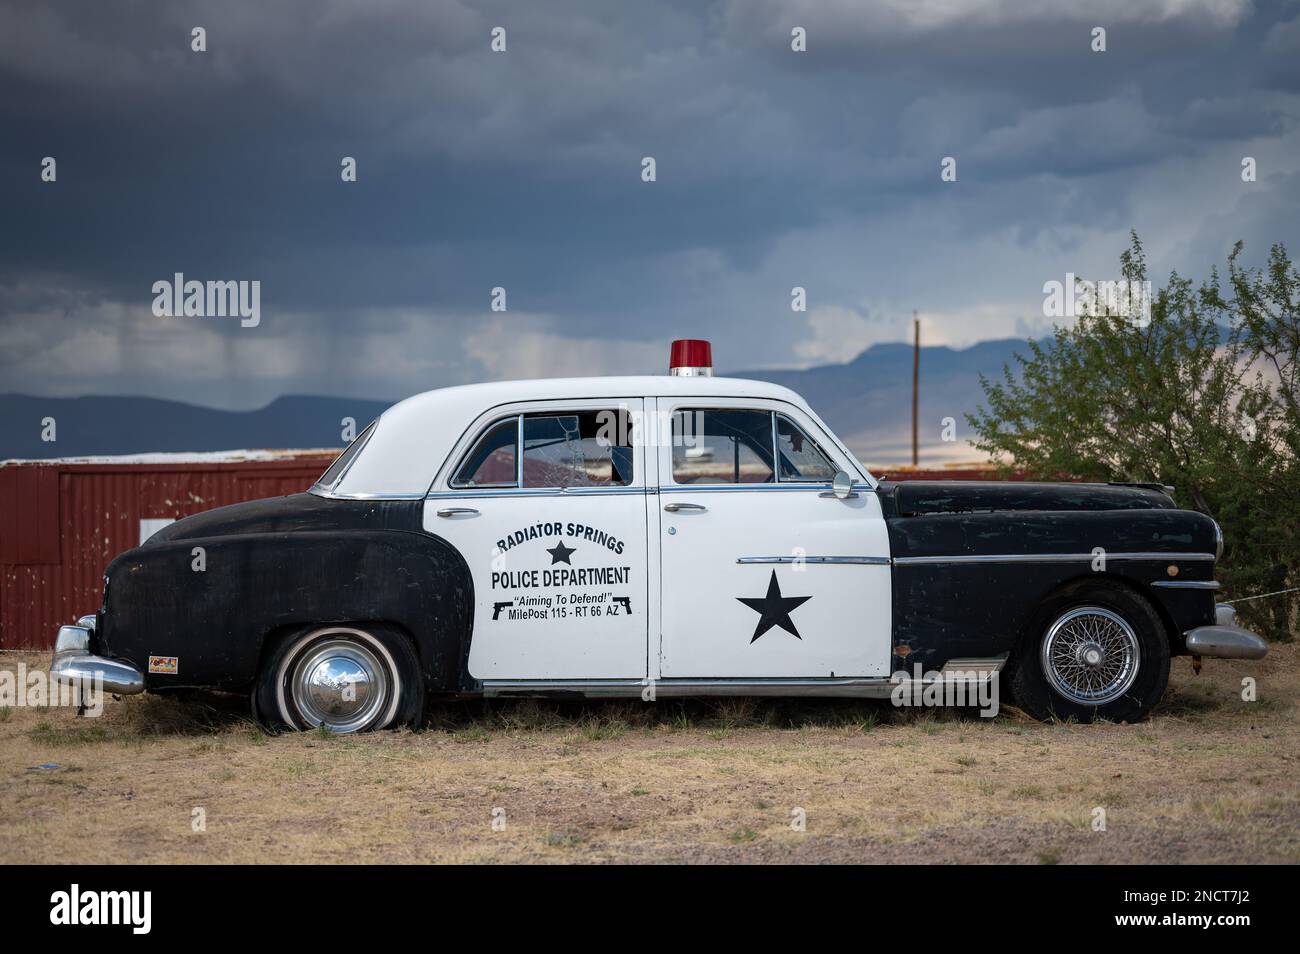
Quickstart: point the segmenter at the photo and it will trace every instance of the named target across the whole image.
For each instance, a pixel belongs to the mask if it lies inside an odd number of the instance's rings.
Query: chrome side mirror
[[[843,500],[855,495],[852,489],[853,484],[852,479],[848,474],[842,471],[837,471],[834,476],[832,482],[832,493],[838,499]]]

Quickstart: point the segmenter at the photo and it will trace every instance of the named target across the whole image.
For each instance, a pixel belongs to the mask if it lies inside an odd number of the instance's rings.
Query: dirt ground
[[[897,710],[887,703],[728,701],[574,704],[512,702],[437,706],[427,729],[362,736],[264,735],[248,718],[243,699],[214,694],[186,701],[146,696],[109,702],[99,719],[78,718],[69,708],[0,707],[0,862],[1061,862],[1300,862],[1300,645],[1278,645],[1262,663],[1208,661],[1198,677],[1187,659],[1174,660],[1169,692],[1153,718],[1140,725],[1038,725],[1006,709],[994,720],[947,710]],[[3,654],[0,669],[45,667],[48,656]],[[1247,675],[1257,680],[1258,701],[1243,702],[1240,683]],[[1098,809],[1104,809],[1105,831],[1092,827]]]

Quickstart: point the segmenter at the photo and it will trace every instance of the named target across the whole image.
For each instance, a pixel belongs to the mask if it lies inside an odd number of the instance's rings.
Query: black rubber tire
[[[361,642],[378,656],[394,689],[395,702],[376,715],[374,722],[357,731],[369,731],[406,726],[419,728],[423,722],[425,695],[419,660],[410,640],[403,632],[393,627],[371,623],[357,625],[324,623],[301,628],[278,639],[265,656],[251,700],[253,714],[261,725],[271,731],[303,731],[311,728],[298,711],[287,685],[293,661],[323,638],[343,638]],[[337,632],[340,628],[357,631],[357,636]]]
[[[1151,603],[1141,595],[1120,584],[1090,581],[1069,587],[1044,602],[1030,629],[1021,640],[1008,668],[1009,682],[1013,700],[1023,711],[1040,720],[1059,719],[1088,723],[1102,719],[1114,722],[1136,722],[1146,718],[1162,696],[1167,685],[1170,662],[1169,645],[1164,625]],[[1043,672],[1040,652],[1049,629],[1056,620],[1074,607],[1100,606],[1121,616],[1132,628],[1138,639],[1140,654],[1137,676],[1128,691],[1117,699],[1100,706],[1082,705],[1058,693]]]

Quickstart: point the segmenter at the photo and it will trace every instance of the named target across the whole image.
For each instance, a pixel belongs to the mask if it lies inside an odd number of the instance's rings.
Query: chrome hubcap
[[[1042,645],[1041,659],[1043,671],[1054,690],[1070,701],[1089,706],[1104,705],[1121,697],[1133,686],[1140,664],[1140,643],[1131,625],[1117,613],[1103,607],[1087,606],[1073,609],[1059,617],[1048,630]]]
[[[1076,653],[1077,662],[1086,668],[1094,669],[1101,665],[1104,658],[1104,649],[1095,642],[1088,642],[1080,645]]]
[[[289,683],[295,705],[304,720],[312,727],[324,726],[333,732],[348,733],[368,727],[388,702],[391,690],[386,668],[369,648],[347,639],[328,639],[311,646],[301,655],[290,674]]]

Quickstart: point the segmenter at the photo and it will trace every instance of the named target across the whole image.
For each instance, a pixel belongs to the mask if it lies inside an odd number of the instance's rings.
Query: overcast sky
[[[848,359],[870,343],[908,338],[912,308],[920,310],[927,342],[956,344],[1045,331],[1042,285],[1067,273],[1113,278],[1130,227],[1140,232],[1155,270],[1204,277],[1240,238],[1256,263],[1277,240],[1300,252],[1300,3],[1235,0],[860,0],[470,3],[438,0],[0,3],[0,390],[49,395],[141,393],[231,408],[252,408],[288,392],[391,399],[435,386],[491,378],[662,371],[673,336],[711,337],[719,369],[802,366]],[[252,329],[226,318],[156,318],[152,285],[178,272],[188,279],[261,281],[261,323]],[[807,288],[808,311],[791,312],[791,287]],[[356,157],[358,182],[341,181],[342,157]],[[943,157],[956,157],[957,182],[940,181]],[[1256,158],[1257,182],[1241,182],[1242,157]],[[507,312],[490,310],[492,287],[506,288]],[[806,29],[807,53],[791,51],[791,28]],[[1106,27],[1106,53],[1091,51],[1093,26]],[[657,182],[641,181],[644,156],[656,158]],[[206,29],[207,52],[191,50],[193,27]],[[489,49],[496,26],[506,28],[506,53]],[[45,156],[57,160],[55,182],[40,180]]]

